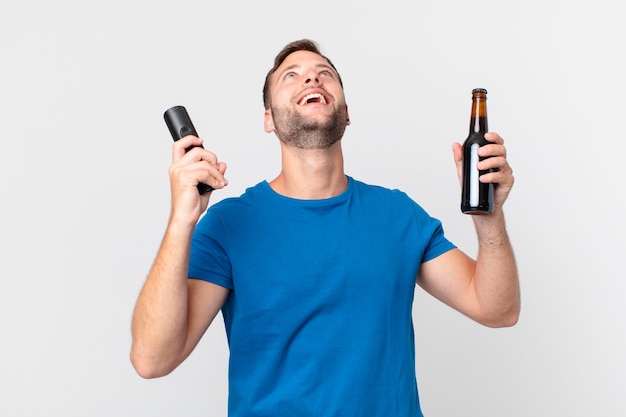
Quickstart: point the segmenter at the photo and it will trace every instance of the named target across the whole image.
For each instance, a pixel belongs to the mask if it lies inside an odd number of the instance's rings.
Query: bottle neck
[[[475,94],[472,99],[472,105],[470,122],[469,133],[471,134],[480,132],[484,133],[488,132],[487,110],[486,103],[486,95],[482,94]]]

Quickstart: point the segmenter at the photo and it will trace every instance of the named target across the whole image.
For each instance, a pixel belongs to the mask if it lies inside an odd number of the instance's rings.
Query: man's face
[[[265,131],[270,132],[274,131],[282,142],[304,149],[325,149],[340,140],[348,123],[348,114],[343,91],[337,73],[323,57],[310,51],[297,51],[288,56],[278,69],[272,74],[270,91],[271,101],[270,109],[265,111]]]

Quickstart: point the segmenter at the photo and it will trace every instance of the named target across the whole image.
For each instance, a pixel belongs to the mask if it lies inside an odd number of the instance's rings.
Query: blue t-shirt
[[[192,242],[189,276],[230,288],[231,292],[222,310],[230,349],[229,378],[229,417],[316,417],[325,416],[412,417],[421,416],[415,373],[415,357],[412,308],[416,278],[421,264],[455,247],[445,238],[440,222],[430,216],[403,192],[365,184],[348,177],[348,188],[336,197],[319,200],[298,200],[279,195],[264,181],[246,191],[241,197],[224,200],[210,207],[198,224]]]

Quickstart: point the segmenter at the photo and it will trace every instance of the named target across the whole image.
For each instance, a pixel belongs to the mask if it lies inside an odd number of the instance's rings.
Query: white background
[[[496,330],[480,327],[417,289],[415,311],[418,382],[426,416],[626,416],[626,323],[624,243],[625,116],[624,9],[622,0],[509,2],[503,1],[247,1],[3,1],[0,13],[0,383],[0,416],[226,416],[227,348],[219,317],[188,361],[164,379],[142,380],[129,365],[130,319],[136,297],[156,253],[169,213],[168,169],[171,139],[161,116],[170,105],[185,105],[205,142],[228,166],[229,187],[215,194],[214,201],[239,194],[262,179],[272,179],[279,171],[278,139],[263,132],[261,87],[275,55],[289,41],[306,37],[316,40],[343,76],[352,123],[344,138],[347,174],[361,180],[404,190],[444,224],[448,237],[473,256],[477,248],[471,220],[459,212],[459,192],[450,145],[467,137],[471,89],[487,87],[490,129],[504,136],[517,181],[505,208],[522,280],[523,310],[517,327]]]

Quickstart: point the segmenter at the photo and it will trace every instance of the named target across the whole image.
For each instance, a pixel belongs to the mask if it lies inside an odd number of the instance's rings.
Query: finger
[[[509,190],[511,189],[514,183],[514,177],[511,171],[506,172],[498,171],[488,173],[484,174],[479,177],[479,181],[482,183],[492,183],[497,185],[498,190],[502,189]]]
[[[205,162],[215,167],[219,170],[219,162],[217,156],[213,153],[201,147],[194,147],[188,151],[176,162],[184,164],[192,164],[196,162]]]
[[[191,147],[201,147],[203,142],[200,138],[194,136],[188,135],[174,142],[172,146],[172,162],[175,162],[183,157],[187,153],[187,149]]]
[[[489,132],[484,135],[485,140],[488,140],[486,141],[499,144],[503,144],[504,143],[504,139],[495,132]]]
[[[463,148],[461,144],[459,143],[453,143],[452,146],[453,156],[454,160],[457,170],[457,175],[460,182],[462,179],[462,168],[463,152]]]
[[[482,146],[478,149],[478,155],[485,158],[494,157],[502,157],[506,158],[506,149],[503,145],[495,144],[490,144]]]
[[[224,175],[227,168],[227,164],[223,162],[218,162],[218,171],[223,175]]]
[[[484,171],[489,170],[499,171],[503,172],[511,170],[505,158],[500,156],[494,156],[482,160],[477,163],[476,167],[480,170]]]
[[[198,181],[206,184],[211,186],[216,189],[225,187],[228,183],[228,181],[224,176],[226,168],[226,164],[222,162],[211,163],[208,161],[200,161],[196,164],[193,164],[199,168],[197,168],[199,173]]]
[[[457,163],[462,161],[463,153],[463,148],[461,144],[456,142],[452,144],[452,148],[454,159]]]
[[[173,165],[171,169],[171,174],[173,178],[176,178],[176,183],[182,185],[184,184],[185,188],[195,188],[200,182],[208,185],[215,189],[222,188],[226,186],[228,182],[220,172],[218,168],[205,161],[197,161],[190,164],[182,165]]]
[[[211,165],[218,166],[218,160],[217,155],[203,148],[194,148],[189,151],[190,157],[197,161],[205,161],[210,163]]]

